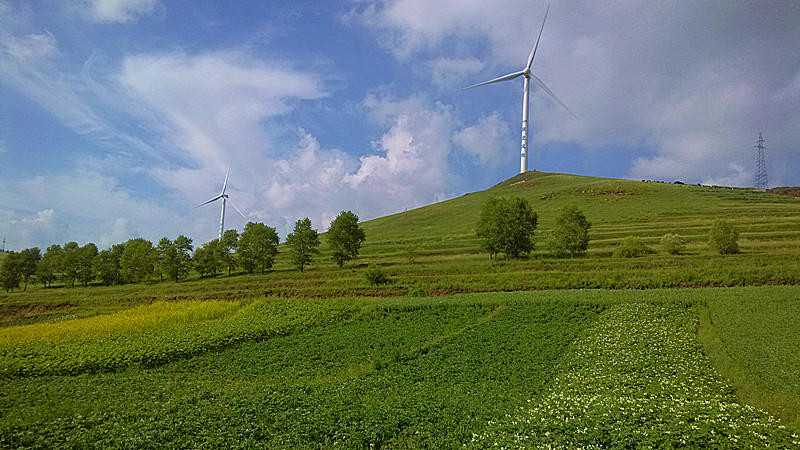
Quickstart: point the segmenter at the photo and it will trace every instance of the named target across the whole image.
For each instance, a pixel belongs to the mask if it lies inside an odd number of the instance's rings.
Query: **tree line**
[[[0,266],[0,285],[8,292],[23,286],[24,291],[34,277],[45,288],[52,287],[52,283],[59,281],[65,286],[74,287],[77,282],[84,287],[96,281],[106,285],[136,283],[153,279],[178,281],[187,277],[193,269],[203,278],[227,271],[228,275],[238,268],[251,274],[257,272],[264,273],[271,269],[278,254],[279,237],[275,228],[256,222],[247,222],[241,235],[237,230],[226,230],[220,239],[215,239],[194,248],[192,239],[183,235],[177,236],[174,240],[164,237],[155,245],[149,240],[138,238],[128,240],[101,251],[92,242],[81,246],[75,242],[50,245],[43,254],[38,247],[8,253]],[[332,252],[332,259],[340,267],[358,255],[365,233],[358,224],[359,217],[350,211],[342,211],[331,223],[326,237]],[[288,235],[286,242],[292,263],[302,272],[319,252],[320,238],[307,217],[296,222],[293,232]]]

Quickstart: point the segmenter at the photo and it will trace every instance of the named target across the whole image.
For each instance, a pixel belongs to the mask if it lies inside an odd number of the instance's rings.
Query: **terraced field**
[[[339,270],[328,258],[328,249],[301,275],[282,254],[269,274],[107,287],[41,289],[30,286],[28,292],[0,295],[0,447],[266,447],[270,448],[461,447],[800,447],[800,359],[800,199],[749,190],[639,182],[531,172],[477,193],[364,223],[367,239],[359,259]],[[540,217],[536,251],[527,259],[489,261],[472,232],[482,203],[496,194],[528,198]],[[593,224],[588,256],[570,259],[553,258],[543,243],[559,209],[567,205],[578,205]],[[685,253],[675,256],[660,252],[640,258],[614,258],[612,252],[625,236],[637,235],[655,249],[664,233],[677,233],[688,242]],[[707,231],[716,218],[726,218],[741,232],[741,254],[718,256],[706,247]],[[363,275],[369,266],[378,266],[391,278],[388,285],[371,286]]]
[[[175,340],[171,348],[182,348],[160,360],[128,358],[124,367],[94,349],[153,351],[149,328],[117,335],[113,340],[76,334],[69,347],[54,345],[53,352],[62,351],[60,361],[82,361],[71,375],[29,376],[55,355],[33,354],[15,366],[29,369],[4,377],[0,394],[0,446],[241,447],[302,448],[321,447],[468,447],[561,445],[568,446],[798,446],[800,437],[773,416],[736,400],[733,386],[712,367],[697,339],[698,309],[709,302],[725,302],[729,295],[750,303],[765,294],[781,302],[800,296],[799,287],[628,291],[565,291],[471,294],[440,298],[312,302],[300,308],[296,300],[271,301],[222,318],[187,320],[183,327],[202,327],[208,336],[229,337],[232,316],[274,330],[217,347],[196,347],[191,340]],[[48,339],[55,344],[70,340],[69,334],[54,334]],[[79,328],[65,322],[51,326],[76,333]],[[179,329],[169,331],[171,337],[184,334]],[[271,305],[270,313],[264,316],[262,306]]]

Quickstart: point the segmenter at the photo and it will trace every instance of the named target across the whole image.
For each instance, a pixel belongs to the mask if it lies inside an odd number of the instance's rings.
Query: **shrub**
[[[710,247],[721,254],[734,254],[739,252],[738,240],[739,234],[730,223],[724,220],[717,220],[712,226],[709,236],[709,243]]]
[[[386,284],[390,281],[388,277],[379,267],[373,267],[368,269],[365,273],[365,277],[368,282],[372,285],[379,285]]]
[[[537,215],[531,208],[527,200],[516,197],[503,198],[495,197],[488,200],[482,208],[479,220],[476,229],[476,235],[483,240],[482,247],[489,252],[490,259],[499,252],[515,258],[530,252],[534,247],[532,240],[533,234],[537,226]]]
[[[684,246],[685,242],[680,236],[676,234],[672,234],[668,233],[663,236],[660,241],[662,248],[663,246],[664,251],[672,255],[678,255],[684,251]]]
[[[574,256],[585,254],[587,250],[589,241],[589,231],[591,224],[577,207],[572,206],[570,207],[565,207],[557,218],[555,227],[552,232],[550,240],[550,249],[558,256]]]
[[[617,247],[613,253],[613,257],[626,258],[637,257],[655,253],[654,250],[646,246],[642,240],[637,236],[629,236],[624,238],[621,244]]]

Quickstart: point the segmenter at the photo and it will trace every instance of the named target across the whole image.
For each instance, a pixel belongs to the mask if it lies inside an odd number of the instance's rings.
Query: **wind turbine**
[[[522,124],[521,162],[520,173],[527,172],[528,142],[529,92],[531,80],[567,110],[571,115],[577,119],[576,115],[546,86],[543,81],[532,73],[531,69],[539,42],[547,16],[549,12],[549,3],[536,41],[528,57],[526,66],[520,71],[515,72],[484,82],[463,88],[464,90],[495,83],[514,79],[524,75],[524,84]]]
[[[195,207],[196,208],[204,205],[221,199],[222,201],[220,221],[219,234],[219,239],[221,240],[224,229],[224,225],[226,202],[230,201],[229,196],[226,192],[226,188],[230,170],[229,168],[226,173],[226,174],[221,193],[218,195],[206,201]],[[231,201],[231,205],[243,218],[247,218],[245,214]]]

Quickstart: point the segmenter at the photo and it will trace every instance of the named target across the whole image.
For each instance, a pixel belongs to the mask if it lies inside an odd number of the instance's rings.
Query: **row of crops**
[[[334,302],[312,301],[279,301],[259,300],[243,304],[239,302],[158,302],[118,313],[49,324],[38,324],[0,329],[0,376],[23,376],[108,371],[130,366],[152,366],[240,342],[267,338],[342,320],[358,309],[354,304],[343,301]]]

